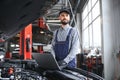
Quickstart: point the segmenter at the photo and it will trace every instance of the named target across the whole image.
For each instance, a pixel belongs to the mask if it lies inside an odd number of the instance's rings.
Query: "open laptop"
[[[56,60],[53,56],[52,54],[48,53],[41,54],[39,53],[34,53],[32,54],[34,59],[35,59],[38,64],[40,68],[48,70],[61,70],[61,69]]]

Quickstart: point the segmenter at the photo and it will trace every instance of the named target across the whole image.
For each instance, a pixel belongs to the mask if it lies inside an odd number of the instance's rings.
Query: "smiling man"
[[[69,25],[71,14],[70,10],[66,8],[62,9],[61,9],[59,13],[59,17],[58,17],[61,22],[61,27],[54,32],[52,43],[52,53],[55,57],[58,62],[58,64],[64,68],[65,67],[76,67],[76,60],[75,62],[76,58],[76,53],[77,55],[80,51],[80,45],[79,38],[79,34],[78,30],[74,27],[73,29],[73,27]]]

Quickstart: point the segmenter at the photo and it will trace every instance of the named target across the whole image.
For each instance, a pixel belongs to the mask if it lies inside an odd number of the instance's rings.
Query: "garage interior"
[[[74,80],[120,80],[120,33],[120,29],[119,24],[120,26],[120,7],[119,5],[120,1],[118,0],[50,0],[24,0],[26,1],[20,0],[9,0],[11,1],[5,0],[1,0],[0,3],[0,12],[1,10],[0,17],[0,80],[69,80],[67,79]],[[32,58],[34,54],[50,54],[51,52],[51,43],[53,36],[53,32],[61,26],[60,19],[59,21],[58,16],[60,9],[64,8],[65,7],[69,8],[72,14],[70,24],[72,27],[76,27],[79,31],[80,37],[80,51],[81,52],[76,55],[77,64],[77,68],[73,68],[60,70],[54,70],[44,69],[40,68],[39,64],[36,59]],[[51,66],[47,64],[46,64],[49,68]]]

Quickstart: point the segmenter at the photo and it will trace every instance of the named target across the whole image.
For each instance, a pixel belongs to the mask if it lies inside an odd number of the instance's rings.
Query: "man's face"
[[[65,25],[69,23],[70,19],[70,15],[68,13],[64,12],[63,12],[59,15],[59,19],[63,25]]]

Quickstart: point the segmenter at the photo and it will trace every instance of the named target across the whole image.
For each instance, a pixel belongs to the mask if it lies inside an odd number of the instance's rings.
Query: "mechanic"
[[[79,40],[80,41],[78,29],[75,27],[70,26],[70,23],[69,25],[71,14],[70,9],[64,8],[62,9],[61,9],[59,13],[59,17],[58,17],[61,22],[61,27],[58,29],[54,31],[54,33],[52,41],[52,50],[51,48],[52,52],[50,53],[52,53],[58,62],[58,64],[64,68],[66,67],[70,67],[72,68],[76,67],[76,54],[80,53],[80,44]]]

